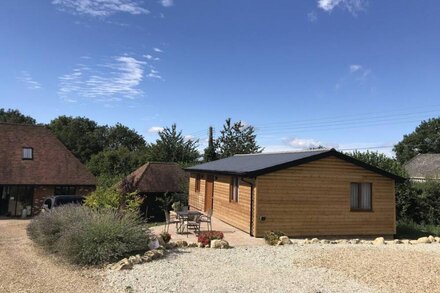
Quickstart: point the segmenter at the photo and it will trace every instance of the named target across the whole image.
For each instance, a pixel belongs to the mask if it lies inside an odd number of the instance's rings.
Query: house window
[[[32,160],[33,158],[33,149],[28,147],[24,147],[22,150],[22,159],[25,160]]]
[[[196,175],[195,184],[195,192],[200,192],[200,187],[201,175],[199,174]]]
[[[372,184],[370,183],[351,183],[351,210],[354,211],[371,211],[372,209]]]
[[[76,187],[74,186],[55,186],[54,193],[54,195],[76,195]]]
[[[239,194],[239,178],[235,176],[231,178],[230,195],[230,201],[234,202],[238,202]]]

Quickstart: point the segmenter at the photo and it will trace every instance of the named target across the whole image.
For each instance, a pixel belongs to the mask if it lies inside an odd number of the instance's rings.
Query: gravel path
[[[0,292],[86,292],[101,292],[103,288],[95,270],[79,270],[66,265],[59,264],[56,259],[47,255],[43,255],[41,251],[35,247],[26,235],[26,227],[29,222],[28,220],[2,220],[0,222]]]
[[[257,247],[247,248],[241,247],[228,250],[194,249],[183,249],[163,259],[141,265],[136,265],[132,271],[105,271],[104,275],[112,286],[122,292],[416,292],[440,292],[440,244],[410,246],[400,245],[389,245],[378,247],[371,245],[340,245],[307,245],[303,246],[293,245],[282,247]]]

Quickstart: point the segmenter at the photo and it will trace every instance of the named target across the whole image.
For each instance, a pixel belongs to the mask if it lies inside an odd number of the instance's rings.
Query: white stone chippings
[[[370,288],[336,272],[332,272],[323,268],[307,268],[294,265],[295,259],[301,257],[301,247],[290,245],[282,249],[275,247],[257,247],[247,248],[241,247],[228,250],[196,249],[180,249],[175,253],[170,254],[165,258],[141,265],[137,265],[130,271],[105,271],[105,277],[117,290],[124,291],[129,286],[136,292],[288,292],[371,292]]]

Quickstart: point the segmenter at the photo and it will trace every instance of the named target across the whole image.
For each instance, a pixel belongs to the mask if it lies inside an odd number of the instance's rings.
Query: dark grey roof
[[[334,149],[319,149],[319,150],[279,153],[267,153],[243,155],[238,155],[198,165],[184,169],[191,172],[213,173],[253,177],[267,173],[302,164],[330,156],[335,156],[341,159],[345,160],[369,170],[383,175],[399,181],[405,180],[403,178],[365,163],[339,152]]]
[[[436,179],[440,179],[440,154],[419,154],[413,158],[404,165],[404,167],[408,174],[410,178],[421,178]]]

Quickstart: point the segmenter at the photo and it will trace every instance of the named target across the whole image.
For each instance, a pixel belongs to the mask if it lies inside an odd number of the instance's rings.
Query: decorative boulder
[[[196,243],[189,243],[188,246],[190,248],[198,247],[198,244]]]
[[[406,239],[405,239],[401,240],[402,245],[403,244],[408,244],[406,245],[410,244],[410,240]]]
[[[286,236],[281,236],[279,239],[283,245],[285,245],[292,244],[291,240]]]
[[[427,237],[429,238],[427,239],[429,239],[431,243],[435,242],[435,238],[431,235]]]
[[[197,244],[198,248],[203,248],[206,246],[202,243],[200,242]]]
[[[217,239],[213,239],[215,240],[211,240],[210,245],[210,247],[215,249],[220,248],[221,248],[221,240]]]
[[[130,259],[124,258],[118,262],[112,265],[111,265],[110,269],[120,271],[118,270],[132,269],[133,265],[129,260]]]
[[[182,240],[177,240],[176,243],[177,247],[187,247],[188,245],[188,243],[186,241]]]
[[[435,241],[438,243],[440,243],[440,237],[434,237]]]
[[[378,237],[373,241],[373,245],[384,245],[385,243],[384,237]]]
[[[328,240],[324,240],[326,239],[322,240],[319,242],[322,244],[328,244],[331,242]]]
[[[360,239],[352,239],[348,242],[351,244],[359,244],[360,243]]]
[[[174,242],[170,242],[168,243],[164,246],[168,249],[173,249],[177,247],[177,244]]]
[[[427,244],[431,243],[431,241],[429,237],[422,237],[417,239],[417,243],[422,244]]]
[[[401,244],[404,242],[400,241],[402,240],[396,239],[391,242],[394,244]]]
[[[143,261],[140,255],[138,254],[134,256],[130,256],[128,260],[133,264],[133,265],[142,263]]]
[[[312,244],[316,244],[320,242],[318,238],[312,238],[310,242]]]
[[[222,249],[226,249],[230,248],[229,243],[225,240],[221,240],[220,248]]]

